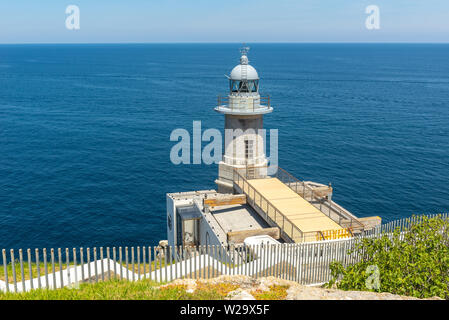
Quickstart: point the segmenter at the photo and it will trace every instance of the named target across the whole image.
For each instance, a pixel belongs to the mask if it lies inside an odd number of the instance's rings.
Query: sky
[[[449,42],[449,0],[233,0],[76,0],[18,0],[10,1],[2,0],[0,4],[0,43],[122,43],[145,42],[341,42]],[[77,5],[80,11],[80,30],[70,30],[66,28],[66,8],[70,5]],[[365,22],[368,16],[365,10],[368,5],[376,5],[379,9],[380,29],[367,30]]]

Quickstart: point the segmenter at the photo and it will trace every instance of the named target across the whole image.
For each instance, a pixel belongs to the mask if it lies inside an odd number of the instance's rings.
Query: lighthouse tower
[[[233,68],[229,77],[229,94],[225,97],[218,97],[218,104],[215,111],[225,115],[225,141],[223,158],[219,165],[218,179],[215,181],[218,186],[218,192],[223,193],[233,193],[233,173],[235,168],[247,168],[248,171],[257,169],[262,170],[267,167],[267,159],[265,153],[265,134],[261,131],[263,128],[263,115],[274,111],[271,106],[269,97],[261,97],[259,93],[259,75],[255,68],[250,65],[247,55],[250,48],[244,46],[241,51],[240,64]]]

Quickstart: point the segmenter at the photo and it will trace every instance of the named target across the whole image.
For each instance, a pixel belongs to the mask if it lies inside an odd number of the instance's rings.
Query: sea
[[[218,95],[227,95],[229,86],[226,76],[239,61],[241,44],[126,44],[0,45],[0,248],[39,248],[155,245],[166,236],[166,193],[216,188],[217,164],[172,164],[169,151],[177,143],[169,140],[173,130],[180,128],[192,132],[193,121],[201,121],[202,130],[210,128],[224,129],[224,117],[214,111]],[[264,116],[264,128],[278,130],[278,165],[300,179],[333,184],[333,199],[359,217],[379,216],[386,222],[416,214],[449,212],[449,44],[282,44],[250,43],[249,61],[259,71],[261,94],[270,96],[274,111]]]

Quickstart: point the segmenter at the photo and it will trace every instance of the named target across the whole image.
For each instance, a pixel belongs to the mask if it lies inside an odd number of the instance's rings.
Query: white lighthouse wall
[[[176,213],[175,215],[176,209],[175,204],[173,199],[169,196],[167,195],[166,200],[167,198],[167,225],[166,223],[167,231],[167,238],[169,246],[175,246],[176,244]],[[168,221],[171,220],[171,225],[172,227],[170,229]]]
[[[229,133],[225,133],[225,149],[223,161],[227,164],[232,165],[245,165],[249,164],[256,165],[265,162],[266,157],[265,156],[264,149],[265,137],[262,130],[263,128],[263,115],[253,116],[245,116],[247,117],[226,115],[225,120],[225,129],[229,129],[233,130],[232,138]],[[247,160],[245,156],[245,140],[249,140],[253,141],[253,150],[252,157]]]
[[[177,199],[175,200],[167,194],[167,239],[170,246],[182,245],[182,243],[177,243],[177,222],[176,207],[181,206],[188,205],[193,203],[192,199]],[[171,218],[171,230],[170,225],[168,221],[170,220]]]

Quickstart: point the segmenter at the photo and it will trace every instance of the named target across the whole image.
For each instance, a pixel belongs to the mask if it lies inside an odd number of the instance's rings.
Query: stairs
[[[246,173],[247,177],[245,178],[250,179],[255,179],[255,175],[256,171],[255,167],[247,167],[247,175]]]

